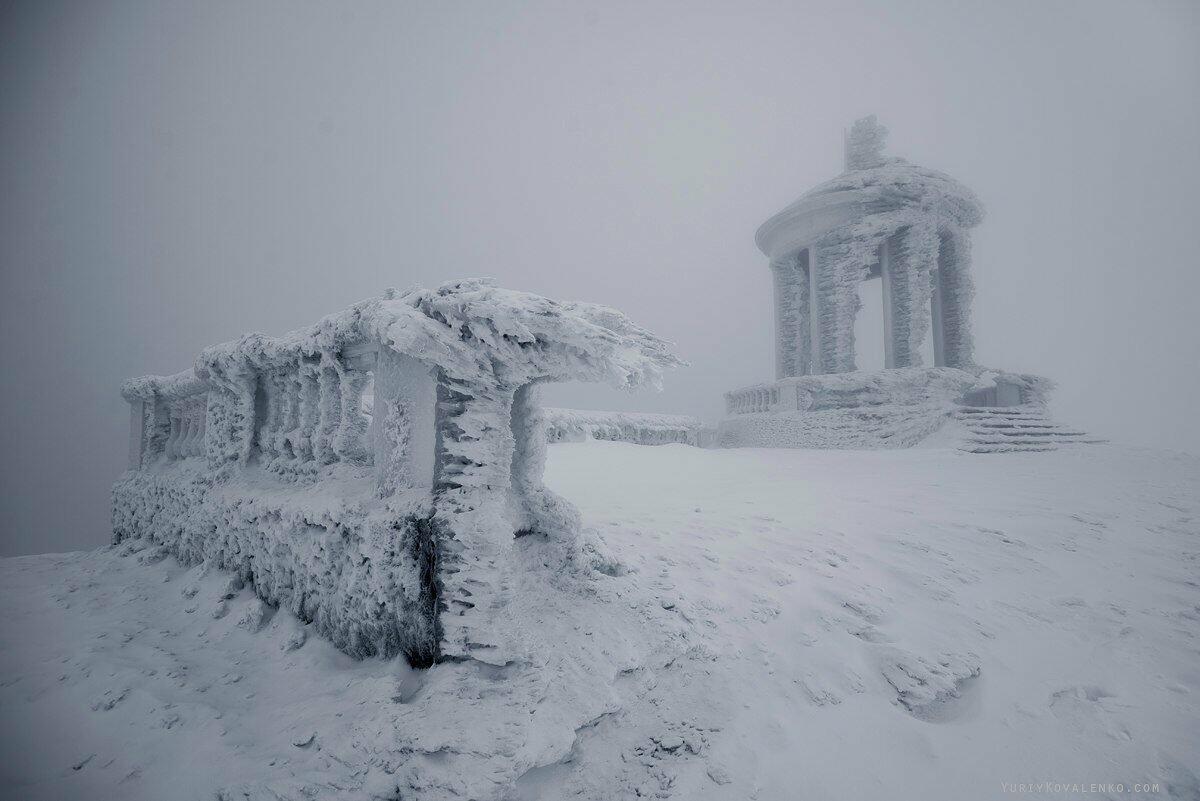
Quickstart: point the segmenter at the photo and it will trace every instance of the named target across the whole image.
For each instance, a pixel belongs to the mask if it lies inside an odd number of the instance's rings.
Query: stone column
[[[852,254],[851,243],[847,241],[835,241],[810,248],[810,262],[815,264],[819,310],[820,354],[819,373],[838,373],[854,371],[854,321],[858,306],[858,286],[864,278],[866,266]]]
[[[130,420],[130,433],[128,459],[128,470],[138,470],[141,466],[145,443],[145,415],[143,409],[146,401],[139,399],[130,402],[131,415]]]
[[[818,256],[818,249],[814,246],[809,246],[805,251],[807,255],[808,275],[808,317],[810,350],[808,375],[823,374],[821,323],[821,294],[819,288],[819,275],[823,266]]]
[[[776,379],[802,375],[807,367],[805,333],[804,328],[806,321],[804,302],[807,294],[807,288],[804,284],[804,273],[797,253],[774,260],[771,264],[774,288]]]
[[[889,242],[892,304],[892,340],[895,367],[907,367],[921,364],[921,348],[926,336],[930,336],[931,277],[937,268],[938,238],[931,225],[910,225],[894,235]]]
[[[436,442],[436,383],[430,368],[411,357],[385,346],[380,348],[375,367],[374,406],[368,435],[373,447],[377,495],[386,498],[401,489],[421,487],[432,488],[434,482]]]
[[[940,296],[940,321],[945,367],[967,368],[973,365],[973,333],[971,327],[971,305],[974,293],[974,286],[970,272],[971,256],[969,232],[963,228],[953,227],[941,232],[938,262],[939,282],[937,286]]]
[[[879,249],[880,280],[881,278],[885,361],[884,368],[889,369],[896,367],[894,343],[893,316],[893,302],[891,282],[891,242],[890,237],[884,239]]]

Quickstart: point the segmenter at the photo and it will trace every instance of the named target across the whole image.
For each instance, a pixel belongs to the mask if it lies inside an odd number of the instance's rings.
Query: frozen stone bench
[[[680,364],[664,342],[612,309],[590,304],[557,302],[476,279],[371,299],[280,338],[255,333],[202,351],[191,370],[168,377],[148,376],[127,381],[121,391],[131,407],[130,468],[113,487],[114,542],[140,537],[165,547],[187,565],[204,562],[238,573],[265,602],[290,609],[350,655],[405,655],[413,665],[501,652],[504,644],[490,641],[491,619],[504,612],[501,585],[514,534],[534,532],[571,543],[578,533],[578,513],[542,485],[545,446],[536,387],[548,381],[605,381],[622,388],[660,384],[662,369]]]

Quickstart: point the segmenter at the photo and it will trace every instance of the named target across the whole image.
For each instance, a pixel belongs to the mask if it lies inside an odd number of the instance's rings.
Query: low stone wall
[[[590,439],[621,441],[643,445],[682,444],[699,445],[701,422],[698,418],[680,415],[580,410],[548,407],[542,410],[543,425],[547,442],[569,442]]]
[[[290,610],[345,652],[356,657],[403,654],[412,665],[427,666],[434,661],[441,636],[436,583],[433,579],[435,546],[429,492],[411,492],[386,503],[376,498],[371,474],[341,475],[333,488],[286,484],[260,469],[250,469],[234,483],[217,484],[199,459],[184,459],[151,472],[127,472],[113,487],[113,529],[116,542],[136,536],[167,547],[183,564],[205,563],[234,573],[268,604]]]
[[[727,415],[718,426],[717,443],[719,447],[787,447],[864,449],[910,447],[933,435],[964,405],[975,403],[998,405],[1001,398],[1008,403],[1043,405],[1053,384],[1042,377],[973,368],[968,370],[937,366],[933,368],[906,368],[797,377],[741,389],[726,395]]]
[[[722,420],[718,430],[717,441],[718,447],[765,447],[843,449],[878,449],[911,447],[940,429],[952,416],[950,407],[935,404],[906,405],[883,405],[869,408],[828,410],[815,412],[787,412],[750,414]]]

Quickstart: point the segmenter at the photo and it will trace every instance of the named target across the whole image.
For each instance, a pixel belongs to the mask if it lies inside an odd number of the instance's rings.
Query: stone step
[[[1002,431],[1009,430],[1042,430],[1063,427],[1054,421],[1045,420],[1031,421],[1023,420],[989,421],[985,422],[975,419],[959,419],[958,421],[961,425],[971,428]]]
[[[989,407],[957,406],[954,411],[958,414],[975,415],[1015,415],[1026,416],[1031,415],[1044,416],[1045,410],[1039,407],[1031,406]]]
[[[964,445],[960,450],[971,453],[987,454],[996,453],[1029,452],[1042,452],[1053,451],[1058,449],[1056,445],[1042,446],[1032,446],[1016,444],[1007,444],[997,445],[980,444],[976,445]]]
[[[1065,430],[1057,428],[1024,430],[1016,429],[968,429],[972,434],[984,437],[1000,437],[1013,438],[1036,437],[1079,437],[1086,436],[1086,432]]]
[[[1104,441],[1098,439],[1074,436],[1065,436],[1050,438],[992,438],[970,437],[964,439],[964,446],[969,447],[977,445],[1021,447],[1025,446],[1040,447],[1051,447],[1060,445],[1081,444],[1098,444]]]
[[[1104,442],[1099,439],[1089,437],[1086,433],[1061,426],[1047,417],[1045,409],[1039,406],[1024,405],[1008,407],[986,407],[962,406],[955,409],[952,415],[966,431],[959,450],[975,453],[1035,452],[1056,450],[1061,446]]]
[[[982,447],[1021,448],[1052,448],[1061,444],[1067,444],[1066,442],[1053,440],[1034,440],[1018,441],[1004,440],[1000,441],[988,440],[973,440],[969,439],[964,442],[965,447]]]

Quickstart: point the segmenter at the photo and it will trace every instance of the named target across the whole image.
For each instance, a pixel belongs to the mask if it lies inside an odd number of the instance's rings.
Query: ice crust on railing
[[[520,644],[496,637],[506,600],[513,534],[544,535],[560,545],[565,565],[574,553],[579,526],[577,510],[541,485],[546,441],[536,391],[543,382],[567,380],[603,381],[623,389],[660,386],[663,370],[682,364],[666,343],[609,307],[564,302],[497,287],[489,279],[472,279],[373,298],[278,338],[256,333],[202,350],[190,373],[126,381],[122,393],[133,404],[141,457],[114,489],[114,537],[143,536],[165,544],[186,562],[206,561],[240,573],[269,603],[286,605],[345,650],[357,656],[403,653],[416,665],[440,658],[473,658],[500,664],[520,656]],[[200,453],[194,398],[204,399],[203,460],[188,458]],[[177,445],[168,450],[175,420],[181,420]],[[328,498],[317,515],[312,498]]]
[[[679,443],[696,445],[702,424],[698,418],[680,415],[582,410],[546,407],[542,411],[547,442],[580,441],[588,438],[629,442],[648,445]]]

